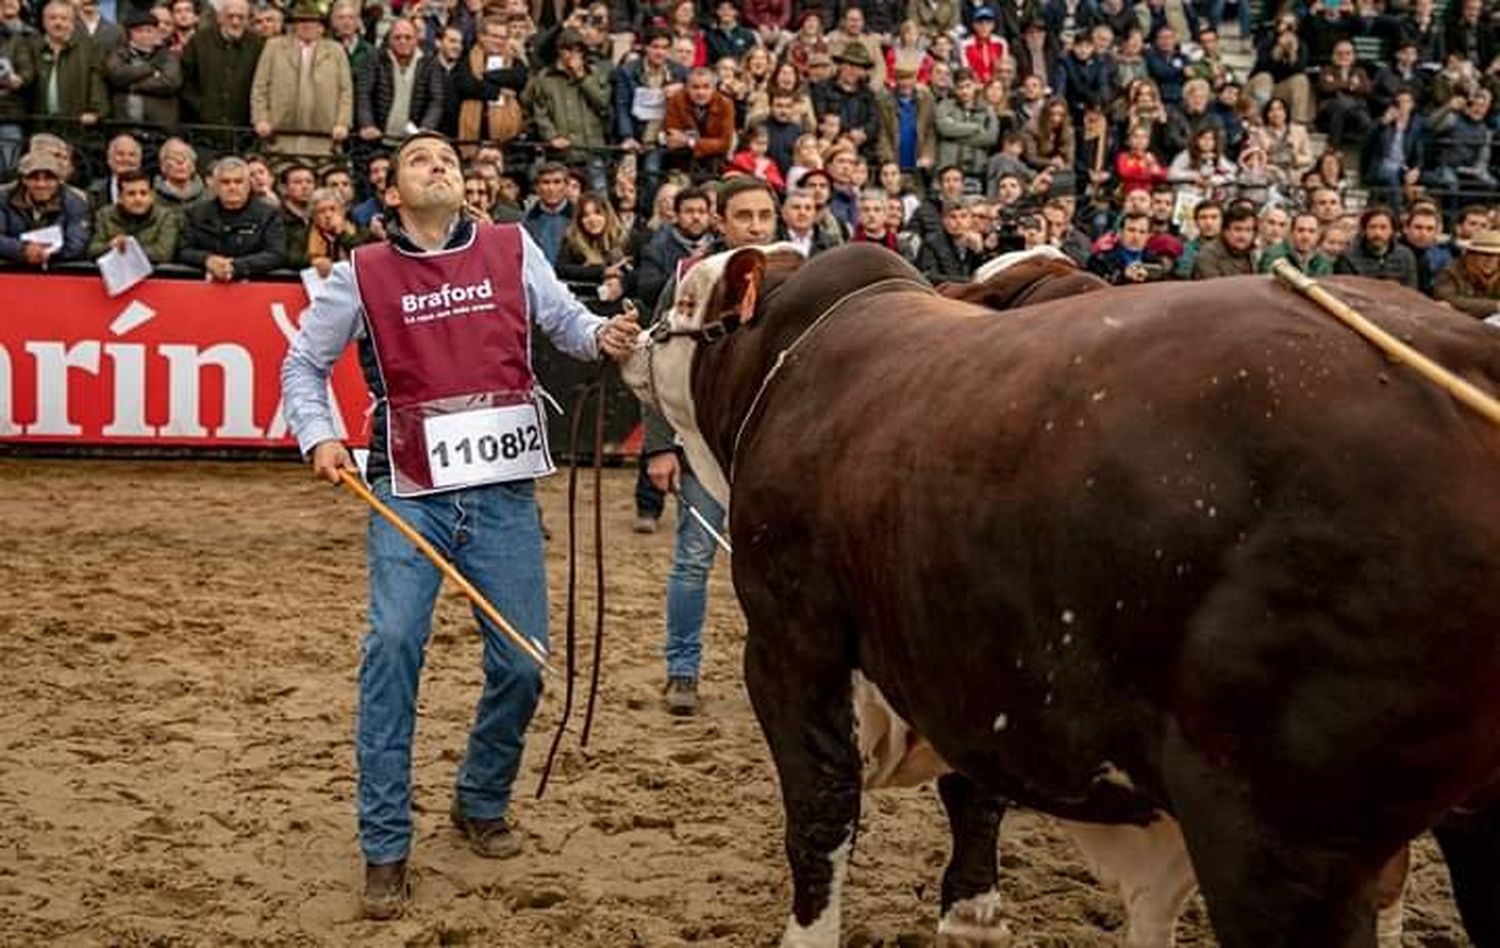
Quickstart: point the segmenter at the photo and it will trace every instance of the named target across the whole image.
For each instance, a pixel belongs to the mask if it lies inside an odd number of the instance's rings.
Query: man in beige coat
[[[291,10],[292,34],[267,39],[255,72],[251,92],[251,119],[258,137],[268,140],[267,150],[274,153],[310,157],[328,156],[347,136],[353,117],[353,85],[347,54],[337,42],[324,38],[323,15],[316,0],[299,0]],[[321,134],[290,134],[286,132],[315,133]]]

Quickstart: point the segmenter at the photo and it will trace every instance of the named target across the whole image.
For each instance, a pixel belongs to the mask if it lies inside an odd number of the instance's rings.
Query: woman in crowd
[[[1236,168],[1222,155],[1221,136],[1217,126],[1207,126],[1198,130],[1187,147],[1174,158],[1167,171],[1167,181],[1179,187],[1188,186],[1196,187],[1204,199],[1224,202],[1236,178]]]
[[[600,194],[586,193],[578,201],[574,217],[564,234],[556,270],[559,277],[569,283],[596,286],[598,305],[589,300],[590,308],[602,315],[612,315],[622,310],[630,271],[628,234],[606,200]]]
[[[1154,186],[1167,180],[1167,169],[1150,147],[1151,131],[1148,125],[1138,125],[1131,128],[1126,137],[1126,149],[1116,156],[1115,175],[1121,194],[1142,188],[1149,192]]]
[[[784,60],[774,68],[764,89],[752,92],[749,98],[745,121],[746,125],[766,121],[770,116],[770,96],[778,91],[795,94],[797,102],[794,112],[795,119],[800,121],[806,131],[812,132],[816,127],[816,114],[802,77],[797,68],[790,60]]]
[[[1260,125],[1251,136],[1251,141],[1264,151],[1273,182],[1284,188],[1293,185],[1314,162],[1311,143],[1305,127],[1291,122],[1290,106],[1284,98],[1272,97],[1264,106]]]
[[[801,77],[806,77],[810,58],[814,54],[831,54],[824,30],[822,16],[814,9],[807,9],[802,15],[795,33],[786,48],[785,59],[794,65]]]
[[[1322,186],[1334,189],[1343,197],[1349,189],[1350,183],[1346,174],[1342,158],[1338,150],[1329,146],[1318,157],[1313,167]]]
[[[687,39],[693,43],[694,53],[691,66],[695,68],[708,65],[708,51],[705,37],[699,26],[695,0],[679,0],[669,8],[668,28],[678,40]]]
[[[1029,166],[1037,170],[1049,168],[1054,171],[1073,167],[1075,156],[1075,137],[1067,103],[1062,98],[1052,98],[1026,130],[1025,158]]]
[[[308,232],[307,256],[310,264],[322,278],[327,278],[334,262],[348,261],[351,249],[374,239],[369,232],[361,230],[348,220],[343,200],[334,189],[323,188],[313,192],[309,204],[312,215],[312,224]]]
[[[921,33],[918,24],[913,20],[904,20],[900,26],[894,40],[885,48],[884,55],[886,62],[887,88],[894,88],[896,68],[916,68],[919,74],[924,63],[928,58],[928,41]]]
[[[906,177],[897,163],[889,161],[881,164],[878,175],[878,183],[888,200],[893,199],[899,201],[902,209],[901,226],[909,219],[919,205],[920,200],[907,185]]]

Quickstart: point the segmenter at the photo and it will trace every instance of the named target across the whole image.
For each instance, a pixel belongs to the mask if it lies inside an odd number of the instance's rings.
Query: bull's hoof
[[[1000,894],[992,891],[957,902],[944,914],[938,925],[937,948],[1008,948],[1012,943],[1012,935],[1001,916]]]

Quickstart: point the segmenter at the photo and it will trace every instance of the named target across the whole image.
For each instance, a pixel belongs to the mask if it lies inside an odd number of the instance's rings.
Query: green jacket
[[[538,138],[545,142],[558,137],[567,138],[572,146],[563,159],[570,163],[578,163],[589,157],[589,152],[580,150],[605,145],[605,131],[611,105],[607,75],[598,69],[592,69],[581,79],[576,79],[554,68],[546,70],[536,77],[526,92],[527,104],[535,124]]]
[[[81,37],[71,38],[60,51],[54,51],[44,36],[38,36],[33,45],[37,76],[30,87],[32,110],[37,115],[49,114],[71,118],[90,111],[102,117],[109,116],[109,101],[103,76],[103,59],[92,39]],[[57,87],[57,108],[54,113],[47,108],[48,92],[55,72]]]
[[[999,140],[999,122],[992,109],[985,103],[976,100],[975,107],[967,108],[955,98],[948,98],[938,103],[935,112],[935,131],[937,136],[936,165],[942,167],[950,164],[958,165],[966,174],[984,176],[989,153]]]
[[[1317,277],[1333,275],[1334,269],[1333,260],[1319,251],[1315,250],[1304,266],[1295,256],[1288,242],[1282,241],[1266,249],[1260,259],[1257,269],[1259,273],[1269,273],[1272,266],[1277,259],[1287,259],[1300,271],[1309,276]]]
[[[108,250],[114,237],[121,235],[133,236],[138,241],[149,260],[156,266],[175,260],[180,230],[180,215],[164,208],[154,205],[148,214],[138,218],[132,218],[122,213],[118,205],[111,204],[101,208],[95,213],[93,233],[86,252],[88,259],[96,259]]]
[[[286,255],[285,266],[299,270],[309,266],[308,239],[312,224],[310,217],[305,218],[283,207],[278,212],[282,218],[286,241]]]
[[[199,29],[185,46],[181,62],[183,81],[181,96],[187,108],[186,118],[206,124],[250,126],[250,92],[255,72],[264,44],[262,37],[247,31],[239,40],[229,40],[216,28]]]

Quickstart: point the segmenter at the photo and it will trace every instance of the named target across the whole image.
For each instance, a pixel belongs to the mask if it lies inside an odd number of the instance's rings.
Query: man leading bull
[[[706,579],[714,561],[716,545],[711,533],[685,509],[690,503],[718,532],[723,529],[724,510],[683,462],[670,426],[662,416],[649,408],[645,413],[646,436],[642,451],[647,457],[647,475],[661,491],[677,490],[679,506],[674,554],[667,585],[665,658],[667,665],[666,704],[670,714],[691,715],[698,711],[698,681],[701,658],[701,637],[706,605]],[[743,176],[730,178],[720,187],[718,205],[719,238],[702,256],[743,247],[768,245],[775,237],[778,211],[773,190],[761,179]],[[658,320],[673,307],[678,281],[674,277],[662,291],[656,314]],[[677,305],[691,305],[693,301],[678,301]]]
[[[354,342],[375,403],[367,477],[374,492],[456,565],[520,632],[538,642],[547,642],[547,603],[542,536],[532,481],[552,471],[530,358],[533,321],[563,352],[582,360],[628,356],[638,330],[633,315],[604,320],[589,313],[557,279],[540,249],[518,225],[478,225],[463,214],[463,184],[458,155],[444,136],[422,132],[403,141],[392,161],[397,216],[389,242],[358,248],[349,262],[336,264],[291,347],[281,373],[287,420],[316,476],[336,483],[354,464],[336,432],[326,393],[328,374],[347,346]],[[366,863],[363,914],[376,920],[397,917],[409,898],[407,863],[411,840],[410,760],[418,681],[441,577],[437,569],[388,523],[372,514],[367,533],[370,626],[359,675],[357,738],[359,836]],[[450,818],[480,856],[503,858],[519,853],[521,841],[508,816],[511,788],[540,690],[541,670],[476,611],[482,635],[485,681],[467,751],[457,776]]]

